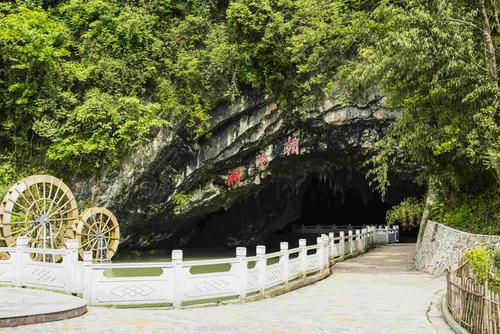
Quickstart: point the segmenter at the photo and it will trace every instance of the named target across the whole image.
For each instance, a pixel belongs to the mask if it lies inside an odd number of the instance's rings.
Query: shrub
[[[492,269],[493,261],[493,253],[491,249],[485,248],[474,248],[476,249],[467,250],[465,253],[465,259],[468,264],[472,267],[480,283],[483,283],[487,280]]]
[[[454,199],[446,198],[438,199],[431,209],[431,218],[444,224],[466,231],[473,233],[495,235],[500,235],[500,215],[497,208],[500,207],[500,197],[497,191],[491,191],[480,195],[457,195]]]
[[[488,248],[476,248],[465,251],[465,258],[467,262],[473,269],[479,283],[484,284],[487,280],[489,289],[500,294],[500,251],[494,251]]]
[[[413,197],[409,197],[404,200],[387,211],[386,216],[386,221],[387,225],[400,224],[403,229],[409,229],[418,226],[423,212],[423,205],[422,201],[417,199]]]

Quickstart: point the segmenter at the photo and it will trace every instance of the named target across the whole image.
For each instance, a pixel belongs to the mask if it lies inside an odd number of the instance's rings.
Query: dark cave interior
[[[293,225],[335,225],[339,226],[384,225],[386,212],[392,206],[409,196],[421,196],[424,190],[407,179],[395,177],[391,180],[391,186],[384,201],[371,189],[363,173],[351,171],[347,174],[311,173],[304,179],[294,182],[286,182],[279,180],[265,184],[259,191],[235,203],[229,209],[222,209],[200,218],[194,223],[195,229],[190,240],[186,243],[187,247],[247,246],[252,247],[258,244],[278,245],[280,241],[289,241],[293,247],[299,238],[307,238],[311,243],[316,236],[298,234],[293,232]],[[401,242],[415,242],[419,230],[401,231]]]

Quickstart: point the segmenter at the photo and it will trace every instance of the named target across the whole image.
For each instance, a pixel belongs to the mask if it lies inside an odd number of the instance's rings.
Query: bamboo
[[[490,290],[487,283],[480,284],[462,264],[453,271],[448,270],[446,274],[447,284],[447,303],[453,318],[473,334],[500,334],[500,295]]]

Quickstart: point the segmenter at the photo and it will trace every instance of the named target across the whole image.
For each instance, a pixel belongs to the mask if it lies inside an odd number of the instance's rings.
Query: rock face
[[[445,269],[451,265],[458,264],[460,258],[466,250],[481,247],[490,247],[496,249],[500,249],[500,236],[477,235],[457,230],[447,226],[432,221],[428,221],[422,237],[422,241],[418,248],[415,263],[416,269],[436,275],[442,275]]]
[[[104,176],[74,183],[77,196],[97,205],[106,206],[117,212],[125,245],[133,248],[179,246],[195,241],[220,245],[253,244],[300,218],[303,197],[312,175],[328,181],[334,190],[352,188],[359,192],[365,200],[371,195],[365,181],[355,182],[363,172],[362,166],[367,149],[395,117],[395,112],[385,109],[381,97],[374,97],[368,104],[345,106],[329,101],[322,108],[299,119],[291,120],[271,101],[255,98],[243,100],[238,104],[221,106],[215,110],[211,123],[210,136],[194,143],[185,141],[184,128],[162,129],[153,141],[132,154],[120,167]],[[408,184],[406,172],[399,171],[392,182],[405,188]],[[393,196],[389,192],[389,200],[397,201],[398,195]]]

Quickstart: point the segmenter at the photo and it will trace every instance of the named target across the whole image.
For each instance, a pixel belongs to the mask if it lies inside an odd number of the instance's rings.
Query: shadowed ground
[[[413,333],[417,334],[452,333],[441,318],[437,306],[445,285],[445,279],[414,271],[412,267],[415,244],[399,244],[379,247],[362,256],[337,264],[333,268],[333,275],[322,281],[271,299],[250,303],[201,308],[177,310],[147,309],[120,309],[88,307],[88,313],[78,318],[43,324],[31,325],[8,329],[9,333],[136,333],[144,332],[153,333],[356,333]]]

